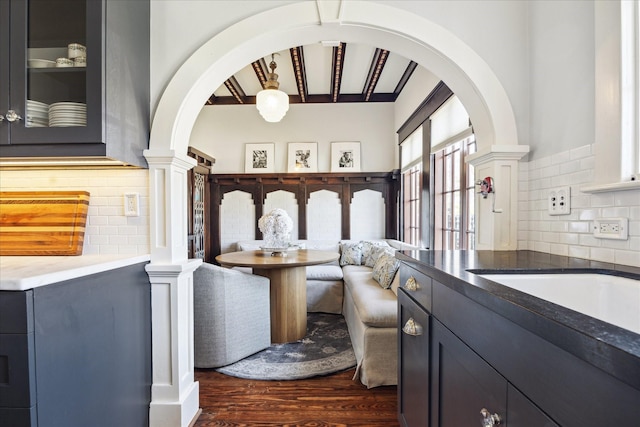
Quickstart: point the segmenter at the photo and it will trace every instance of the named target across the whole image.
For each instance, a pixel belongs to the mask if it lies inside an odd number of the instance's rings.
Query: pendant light
[[[279,122],[285,115],[289,108],[289,99],[287,94],[279,89],[278,75],[274,72],[277,66],[274,60],[274,54],[272,54],[272,60],[269,65],[271,71],[269,74],[263,90],[257,93],[256,100],[256,105],[262,117],[268,122]]]

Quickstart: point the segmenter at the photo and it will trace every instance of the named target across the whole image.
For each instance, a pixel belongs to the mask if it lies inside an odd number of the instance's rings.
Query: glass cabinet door
[[[103,2],[88,0],[15,0],[11,2],[10,103],[9,109],[15,112],[11,117],[7,116],[7,120],[11,121],[10,128],[9,144],[23,144],[80,143],[102,142],[102,59],[101,22]]]

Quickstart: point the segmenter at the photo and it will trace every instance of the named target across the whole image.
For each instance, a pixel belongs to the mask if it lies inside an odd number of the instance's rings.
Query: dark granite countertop
[[[404,251],[396,253],[398,258],[424,272],[434,279],[574,355],[612,375],[640,391],[640,334],[630,331],[483,278],[478,274],[508,273],[603,273],[640,280],[640,268],[586,260],[530,251]]]

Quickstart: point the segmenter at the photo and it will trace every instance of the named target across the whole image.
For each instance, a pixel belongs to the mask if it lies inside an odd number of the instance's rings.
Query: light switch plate
[[[549,190],[548,199],[548,211],[549,215],[565,215],[570,214],[570,206],[571,202],[570,191],[570,186],[564,186],[555,188]]]

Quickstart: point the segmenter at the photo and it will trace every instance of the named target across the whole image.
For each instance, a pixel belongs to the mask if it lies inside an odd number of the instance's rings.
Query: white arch
[[[464,104],[472,119],[479,146],[484,148],[494,144],[518,144],[514,114],[504,89],[487,64],[471,49],[450,32],[422,17],[390,6],[364,1],[339,2],[341,8],[328,10],[321,2],[301,2],[273,9],[248,18],[228,28],[211,39],[195,52],[175,74],[159,101],[152,128],[150,150],[173,150],[177,156],[184,156],[192,127],[202,107],[212,92],[231,75],[256,58],[297,45],[316,43],[322,40],[333,40],[376,45],[413,60],[443,79]]]

